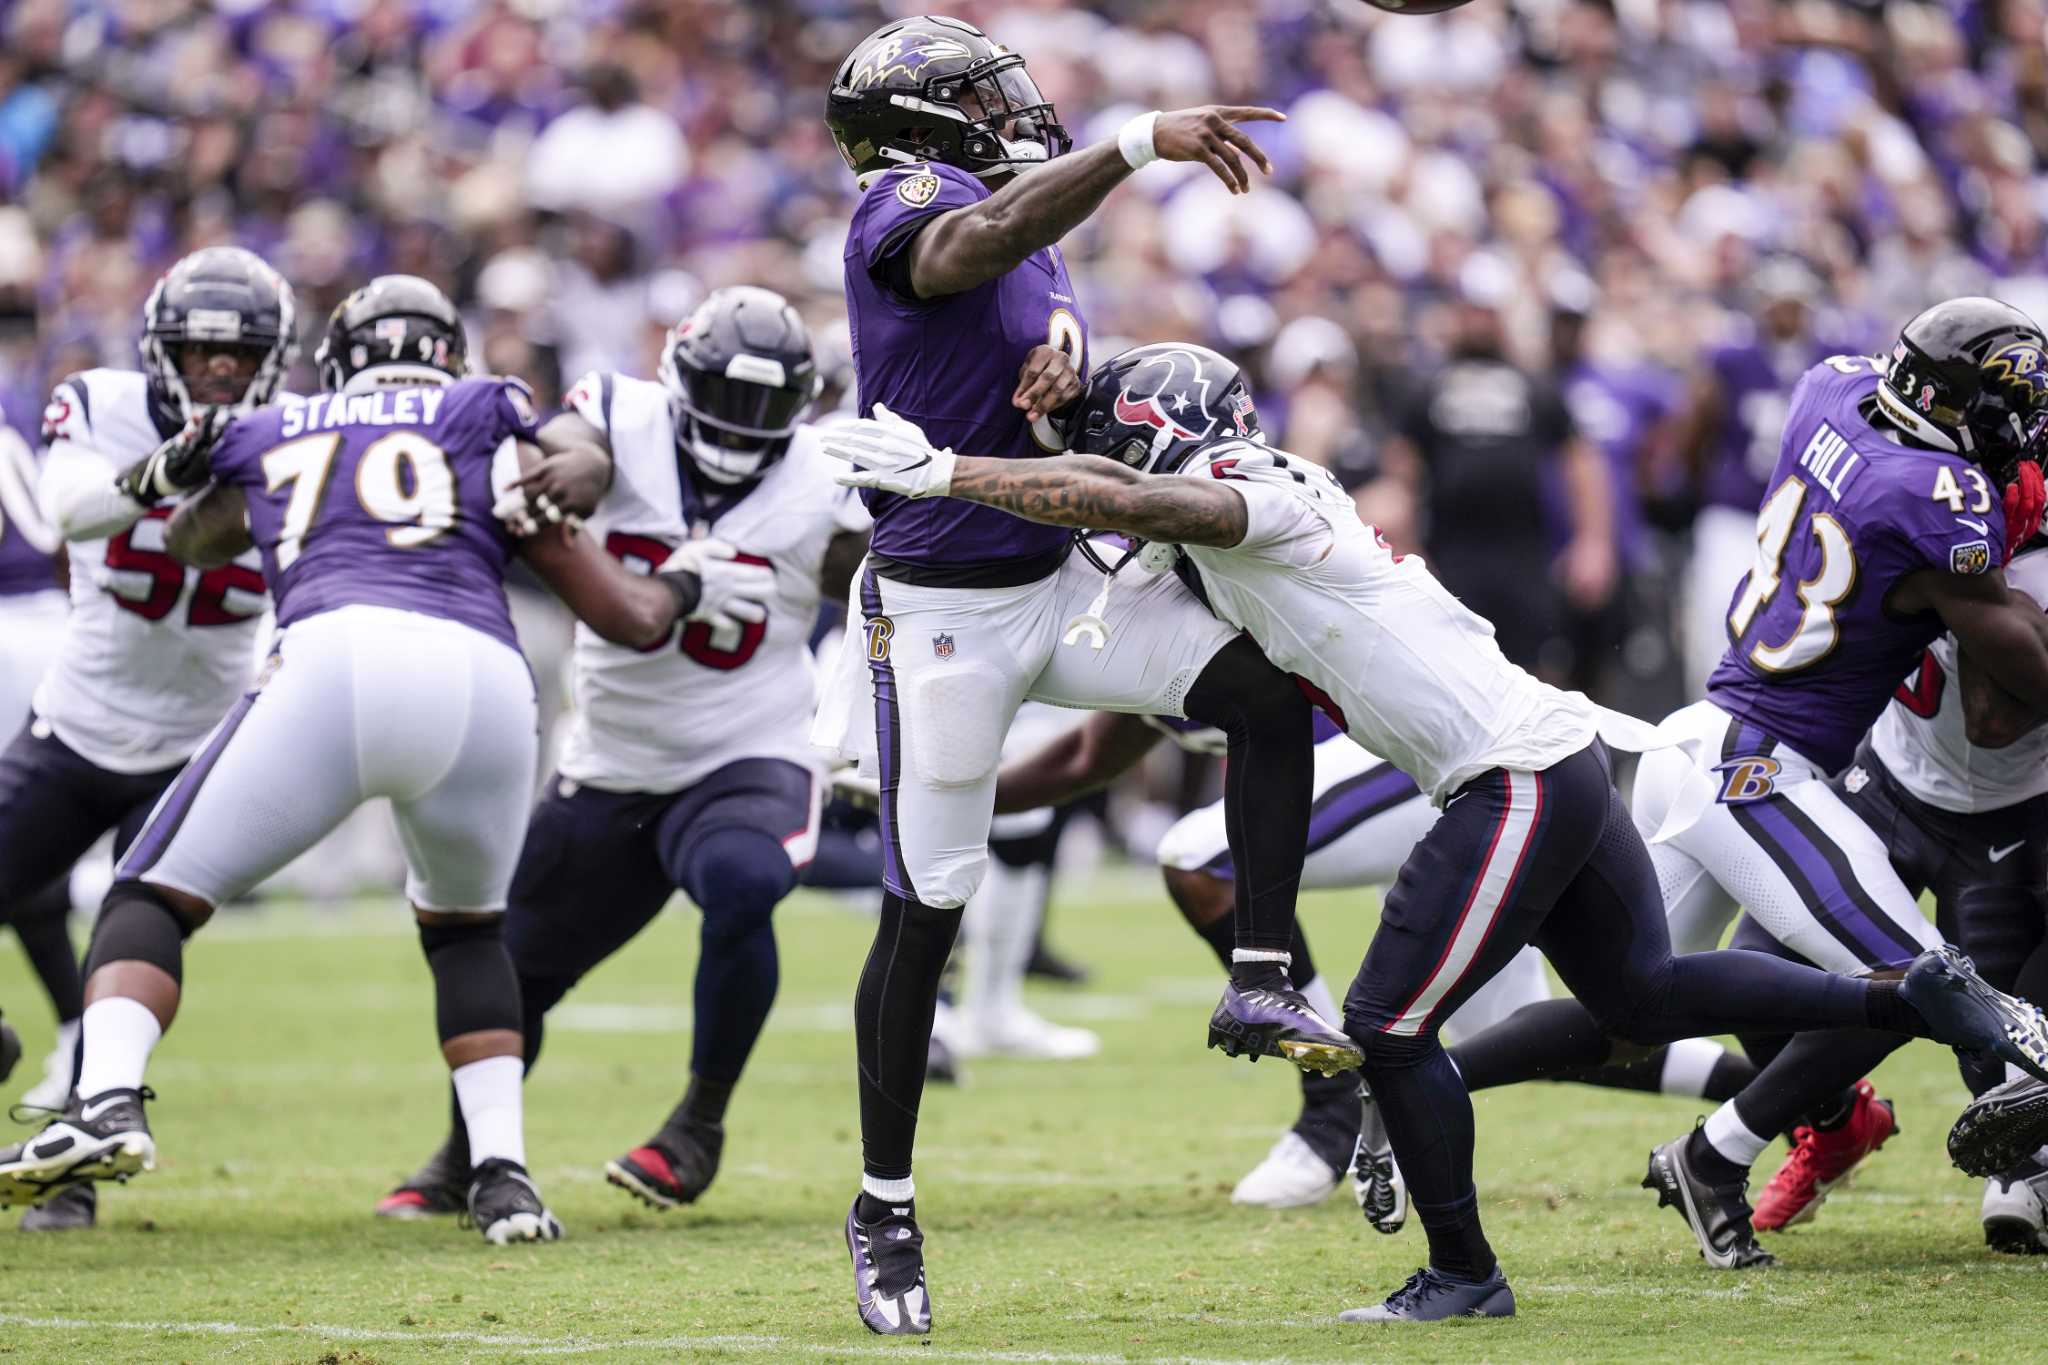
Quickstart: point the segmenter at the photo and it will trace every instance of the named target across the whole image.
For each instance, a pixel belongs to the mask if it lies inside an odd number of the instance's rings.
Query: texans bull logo
[[[1147,358],[1131,370],[1114,402],[1114,419],[1127,425],[1149,427],[1183,440],[1199,439],[1213,429],[1216,419],[1209,413],[1209,380],[1200,377],[1200,362],[1188,352],[1169,350]],[[1175,380],[1183,364],[1196,376],[1189,385],[1177,385]],[[1177,389],[1169,400],[1160,396]]]

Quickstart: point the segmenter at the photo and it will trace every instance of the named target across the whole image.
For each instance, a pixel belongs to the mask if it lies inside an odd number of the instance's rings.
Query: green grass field
[[[1149,875],[1113,872],[1058,906],[1055,937],[1098,970],[1088,993],[1039,992],[1046,1013],[1103,1031],[1105,1054],[1084,1064],[979,1063],[965,1088],[928,1093],[917,1169],[938,1329],[928,1344],[871,1339],[855,1318],[840,1223],[859,1174],[849,1003],[870,923],[820,896],[782,908],[784,977],[776,1014],[733,1109],[721,1179],[700,1205],[663,1217],[604,1184],[602,1162],[648,1134],[678,1094],[685,1070],[695,914],[680,906],[564,1003],[528,1095],[531,1164],[569,1232],[560,1245],[493,1248],[451,1221],[393,1226],[370,1217],[372,1202],[437,1142],[446,1110],[426,973],[408,919],[395,903],[327,912],[282,905],[227,919],[190,948],[185,1011],[152,1065],[160,1169],[103,1198],[101,1228],[86,1235],[0,1234],[0,1357],[34,1362],[668,1360],[1320,1361],[1325,1360],[2015,1360],[2048,1353],[2048,1259],[1991,1256],[1976,1227],[1977,1184],[1947,1167],[1940,1141],[1964,1094],[1946,1054],[1923,1044],[1898,1053],[1878,1076],[1905,1129],[1812,1227],[1773,1242],[1785,1266],[1743,1276],[1707,1271],[1678,1220],[1636,1187],[1648,1147],[1690,1125],[1701,1103],[1537,1085],[1480,1098],[1479,1180],[1492,1236],[1522,1302],[1517,1319],[1412,1330],[1336,1325],[1336,1310],[1380,1297],[1421,1261],[1419,1229],[1388,1239],[1368,1231],[1347,1196],[1285,1215],[1231,1207],[1227,1193],[1293,1115],[1293,1074],[1279,1062],[1229,1063],[1200,1045],[1218,981],[1208,952],[1180,927]],[[1346,980],[1370,930],[1370,898],[1321,896],[1304,908],[1327,972]],[[25,1087],[50,1031],[39,994],[12,950],[0,954],[0,995],[31,1047],[9,1097]]]

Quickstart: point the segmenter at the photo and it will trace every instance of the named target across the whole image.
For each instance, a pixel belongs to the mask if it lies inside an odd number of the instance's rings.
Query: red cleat
[[[1811,1220],[1832,1189],[1844,1183],[1858,1163],[1879,1149],[1897,1129],[1892,1102],[1875,1096],[1873,1085],[1867,1079],[1857,1082],[1854,1102],[1848,1120],[1836,1129],[1821,1132],[1805,1125],[1795,1129],[1793,1152],[1761,1192],[1751,1223],[1757,1231],[1780,1231]]]

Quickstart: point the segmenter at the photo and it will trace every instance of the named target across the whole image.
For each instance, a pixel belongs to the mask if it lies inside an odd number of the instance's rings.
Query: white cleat
[[[111,1090],[89,1098],[74,1096],[65,1111],[28,1140],[0,1149],[0,1206],[39,1205],[53,1196],[88,1181],[123,1180],[154,1169],[156,1151],[142,1107],[154,1094],[145,1088]]]
[[[1325,1200],[1341,1183],[1343,1172],[1333,1170],[1296,1131],[1290,1129],[1277,1140],[1264,1159],[1240,1180],[1232,1192],[1231,1203],[1273,1209],[1309,1207]]]
[[[2015,1171],[1987,1178],[1980,1213],[1987,1246],[2008,1254],[2048,1254],[2048,1172],[2036,1161],[2029,1161]]]
[[[991,1019],[966,1013],[961,1017],[957,1052],[964,1057],[1003,1057],[1032,1060],[1077,1060],[1097,1055],[1101,1046],[1099,1037],[1091,1030],[1057,1024],[1020,1005]]]
[[[66,1107],[71,1091],[79,1023],[75,1020],[60,1026],[55,1044],[42,1063],[42,1078],[22,1096],[21,1103],[26,1107],[60,1112]]]

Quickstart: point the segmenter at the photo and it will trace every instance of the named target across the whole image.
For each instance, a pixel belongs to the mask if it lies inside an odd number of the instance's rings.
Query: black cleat
[[[2042,1145],[2048,1145],[2048,1087],[2025,1076],[1996,1086],[1970,1101],[1953,1125],[1946,1143],[1952,1162],[1966,1174],[1982,1177],[1997,1175],[2025,1163]]]
[[[1691,1135],[1682,1136],[1653,1149],[1642,1187],[1659,1192],[1659,1207],[1673,1206],[1687,1222],[1708,1265],[1718,1269],[1748,1269],[1774,1266],[1777,1259],[1758,1245],[1751,1224],[1751,1210],[1746,1198],[1747,1178],[1717,1186],[1710,1184],[1696,1172],[1687,1151]]]
[[[606,1180],[656,1209],[666,1210],[694,1202],[710,1186],[718,1170],[724,1136],[721,1124],[691,1124],[666,1128],[647,1143],[606,1164]]]
[[[879,1335],[925,1336],[932,1330],[932,1310],[925,1279],[921,1233],[907,1205],[874,1222],[862,1222],[859,1217],[860,1203],[858,1196],[846,1217],[845,1235],[854,1271],[858,1313],[867,1329]]]
[[[457,1159],[452,1152],[454,1140],[451,1136],[422,1167],[379,1201],[374,1211],[378,1217],[406,1221],[428,1219],[436,1216],[461,1214],[466,1211],[468,1190],[473,1174],[466,1161]]]
[[[1363,1119],[1353,1159],[1352,1175],[1354,1195],[1368,1224],[1381,1234],[1395,1234],[1404,1226],[1409,1206],[1407,1187],[1394,1156],[1383,1118],[1368,1088],[1361,1083],[1360,1094],[1363,1101]]]
[[[1063,985],[1074,986],[1084,985],[1091,977],[1090,970],[1048,948],[1042,934],[1035,943],[1025,969],[1025,976]]]
[[[1513,1293],[1498,1265],[1485,1281],[1476,1283],[1455,1279],[1432,1268],[1421,1268],[1381,1304],[1340,1312],[1339,1322],[1433,1322],[1462,1317],[1510,1318],[1517,1311]]]
[[[1994,988],[1979,975],[1968,957],[1955,947],[1945,946],[1921,953],[1908,968],[1900,987],[1900,996],[1924,1018],[1936,1040],[1963,1051],[1992,1055],[2048,1083],[2048,1016],[2030,1002]]]
[[[96,1189],[90,1182],[67,1189],[25,1212],[19,1224],[22,1231],[58,1231],[91,1229],[96,1223]]]
[[[1363,1057],[1358,1045],[1319,1016],[1298,990],[1286,985],[1240,988],[1234,980],[1227,987],[1209,1023],[1207,1046],[1221,1049],[1228,1057],[1246,1056],[1255,1061],[1262,1056],[1284,1057],[1303,1069],[1331,1075],[1361,1067]]]
[[[11,1074],[23,1056],[23,1045],[16,1031],[2,1019],[0,1019],[0,1082],[4,1082]]]
[[[467,1195],[467,1221],[480,1230],[486,1241],[500,1245],[518,1241],[554,1241],[563,1235],[562,1225],[545,1206],[535,1184],[522,1166],[505,1158],[490,1158],[477,1166]]]
[[[959,1085],[961,1076],[958,1059],[952,1047],[935,1033],[928,1043],[926,1080],[928,1084]]]
[[[92,1180],[124,1180],[155,1167],[155,1147],[144,1115],[143,1102],[154,1098],[154,1091],[144,1088],[110,1090],[89,1098],[74,1096],[69,1106],[27,1141],[0,1148],[0,1206],[39,1204],[70,1187]]]

